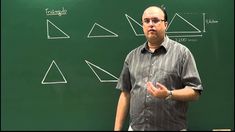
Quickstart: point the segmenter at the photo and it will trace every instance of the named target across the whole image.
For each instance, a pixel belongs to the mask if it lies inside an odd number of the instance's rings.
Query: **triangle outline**
[[[175,14],[168,25],[167,30],[166,28],[166,33],[201,33],[201,30],[200,30],[195,26],[180,15],[177,13],[175,13]],[[196,30],[194,31],[168,31],[168,30],[170,27],[176,16],[183,20],[184,22],[190,26]]]
[[[89,67],[98,79],[100,82],[117,82],[118,80],[118,78],[107,71],[92,63],[86,60],[85,61]],[[102,80],[100,77],[95,71],[92,67],[94,67],[98,69],[112,77],[116,79],[117,80]]]
[[[130,15],[125,14],[126,18],[128,21],[132,29],[136,36],[144,36],[143,32],[142,34],[138,34],[133,26],[131,21],[132,21],[142,28],[143,28],[141,24],[139,24],[136,20],[129,16]]]
[[[94,23],[94,24],[88,34],[87,37],[88,38],[102,37],[117,37],[119,36],[115,33],[111,31],[97,23]],[[97,26],[111,34],[112,35],[91,35],[92,32],[95,27],[97,27]]]
[[[70,36],[68,35],[57,26],[49,20],[47,18],[47,38],[50,39],[59,39],[70,38]],[[63,34],[66,36],[57,37],[54,37],[50,36],[49,25],[49,24],[56,28],[58,30]]]
[[[53,60],[45,74],[41,82],[41,84],[54,84],[63,83],[67,83],[67,81],[60,69],[54,60]],[[57,69],[60,73],[63,78],[64,81],[55,81],[49,82],[45,81],[46,78],[53,64],[55,65]]]

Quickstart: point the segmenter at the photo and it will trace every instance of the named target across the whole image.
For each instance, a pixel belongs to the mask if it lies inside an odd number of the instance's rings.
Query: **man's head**
[[[155,6],[149,6],[143,13],[142,18],[143,30],[145,35],[147,39],[150,43],[161,43],[164,39],[165,34],[167,26],[167,15],[165,10],[159,7]]]

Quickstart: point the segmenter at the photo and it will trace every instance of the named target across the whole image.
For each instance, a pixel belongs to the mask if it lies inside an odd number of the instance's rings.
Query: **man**
[[[186,119],[186,115],[189,101],[194,101],[198,99],[203,89],[201,83],[201,82],[194,58],[189,49],[175,41],[174,41],[167,37],[166,32],[167,24],[167,14],[165,10],[156,6],[146,8],[142,16],[143,30],[147,40],[147,42],[133,50],[126,57],[120,77],[116,88],[121,90],[117,108],[114,130],[117,131],[121,131],[129,109],[130,119],[129,130],[136,130],[147,131],[151,130],[162,131],[173,130],[178,131],[187,129]]]

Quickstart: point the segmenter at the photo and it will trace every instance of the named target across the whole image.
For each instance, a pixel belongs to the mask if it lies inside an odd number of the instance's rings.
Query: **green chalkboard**
[[[115,88],[126,55],[134,48],[145,42],[141,25],[141,18],[143,10],[150,5],[161,5],[165,7],[168,13],[169,21],[169,27],[167,31],[168,36],[172,39],[182,43],[190,49],[194,55],[197,65],[204,87],[204,91],[199,100],[191,103],[188,113],[188,130],[234,129],[234,31],[234,0],[228,0],[127,0],[123,1],[113,0],[1,0],[1,130],[113,130],[117,103],[120,91]],[[127,119],[124,129],[127,129],[128,121]]]

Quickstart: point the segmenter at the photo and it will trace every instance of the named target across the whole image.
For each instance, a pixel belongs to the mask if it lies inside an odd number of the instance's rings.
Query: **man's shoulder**
[[[168,42],[169,46],[173,47],[176,47],[178,49],[185,50],[189,50],[187,46],[175,40],[169,38]],[[174,48],[174,49],[175,49],[176,48]]]
[[[144,48],[145,47],[145,43],[143,44],[142,44],[135,48],[130,51],[130,53],[132,53],[141,52]]]

